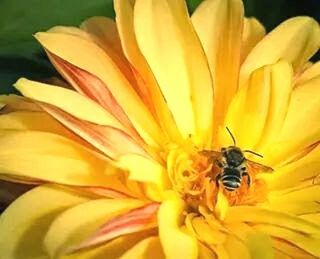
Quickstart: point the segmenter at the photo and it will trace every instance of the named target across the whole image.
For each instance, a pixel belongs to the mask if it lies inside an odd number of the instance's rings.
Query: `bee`
[[[214,162],[221,170],[221,172],[215,176],[216,185],[219,186],[219,182],[221,182],[225,189],[231,192],[237,190],[241,186],[242,180],[245,176],[247,179],[247,184],[250,188],[251,181],[251,177],[248,171],[248,167],[254,168],[264,172],[271,172],[274,170],[271,168],[263,165],[250,160],[245,157],[244,153],[250,153],[254,155],[258,156],[262,158],[263,156],[253,151],[249,150],[242,150],[236,146],[236,140],[231,132],[227,126],[226,128],[231,137],[233,141],[233,145],[228,147],[222,147],[220,152],[207,150],[202,151],[203,154],[209,156],[210,160]]]

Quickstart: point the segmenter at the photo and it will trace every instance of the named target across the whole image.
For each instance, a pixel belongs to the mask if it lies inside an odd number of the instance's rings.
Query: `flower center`
[[[218,199],[218,194],[219,192],[223,194],[227,200],[230,206],[243,205],[253,205],[265,201],[267,198],[267,187],[265,182],[261,179],[257,178],[257,175],[253,172],[248,172],[249,176],[244,175],[239,171],[240,177],[232,183],[233,177],[222,182],[221,177],[224,173],[223,168],[219,167],[217,161],[202,152],[191,150],[186,151],[181,149],[175,149],[170,151],[167,162],[168,172],[173,188],[186,202],[188,211],[196,212],[200,206],[207,207],[210,211],[214,212]],[[231,190],[228,187],[234,183],[235,188]],[[250,177],[250,184],[248,181],[248,177]]]

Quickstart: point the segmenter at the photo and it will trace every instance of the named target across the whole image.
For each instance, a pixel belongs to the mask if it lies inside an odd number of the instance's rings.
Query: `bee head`
[[[239,148],[235,146],[231,146],[223,150],[222,151],[225,157],[227,164],[230,166],[236,167],[242,164],[245,159],[244,155],[240,148]]]

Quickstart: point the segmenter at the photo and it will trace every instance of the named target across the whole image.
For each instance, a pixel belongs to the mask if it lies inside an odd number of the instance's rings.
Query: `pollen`
[[[247,184],[247,179],[243,178],[240,187],[233,191],[229,191],[217,180],[217,176],[221,173],[221,169],[209,157],[196,150],[186,150],[177,148],[170,151],[167,161],[167,168],[170,180],[174,190],[184,199],[187,205],[187,212],[197,212],[200,207],[205,207],[214,214],[218,199],[218,193],[221,192],[228,202],[229,206],[252,205],[266,201],[268,193],[266,184],[264,180],[257,177],[257,172],[251,172],[250,176],[252,181],[250,185]]]

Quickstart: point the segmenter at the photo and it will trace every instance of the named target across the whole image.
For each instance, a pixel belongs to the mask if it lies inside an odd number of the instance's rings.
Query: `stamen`
[[[253,205],[259,202],[265,201],[267,197],[266,185],[264,181],[260,179],[256,179],[255,174],[250,175],[251,181],[250,185],[248,185],[247,176],[243,176],[242,178],[237,178],[239,182],[236,182],[234,188],[231,188],[232,182],[228,179],[224,179],[220,178],[217,182],[217,176],[221,175],[223,168],[221,168],[209,157],[202,152],[194,151],[190,152],[190,150],[186,151],[181,149],[173,149],[168,156],[168,169],[169,177],[172,183],[173,189],[186,201],[189,212],[196,212],[200,206],[205,207],[214,214],[217,201],[218,192],[224,195],[230,206],[245,205]],[[225,183],[229,180],[228,184]]]

